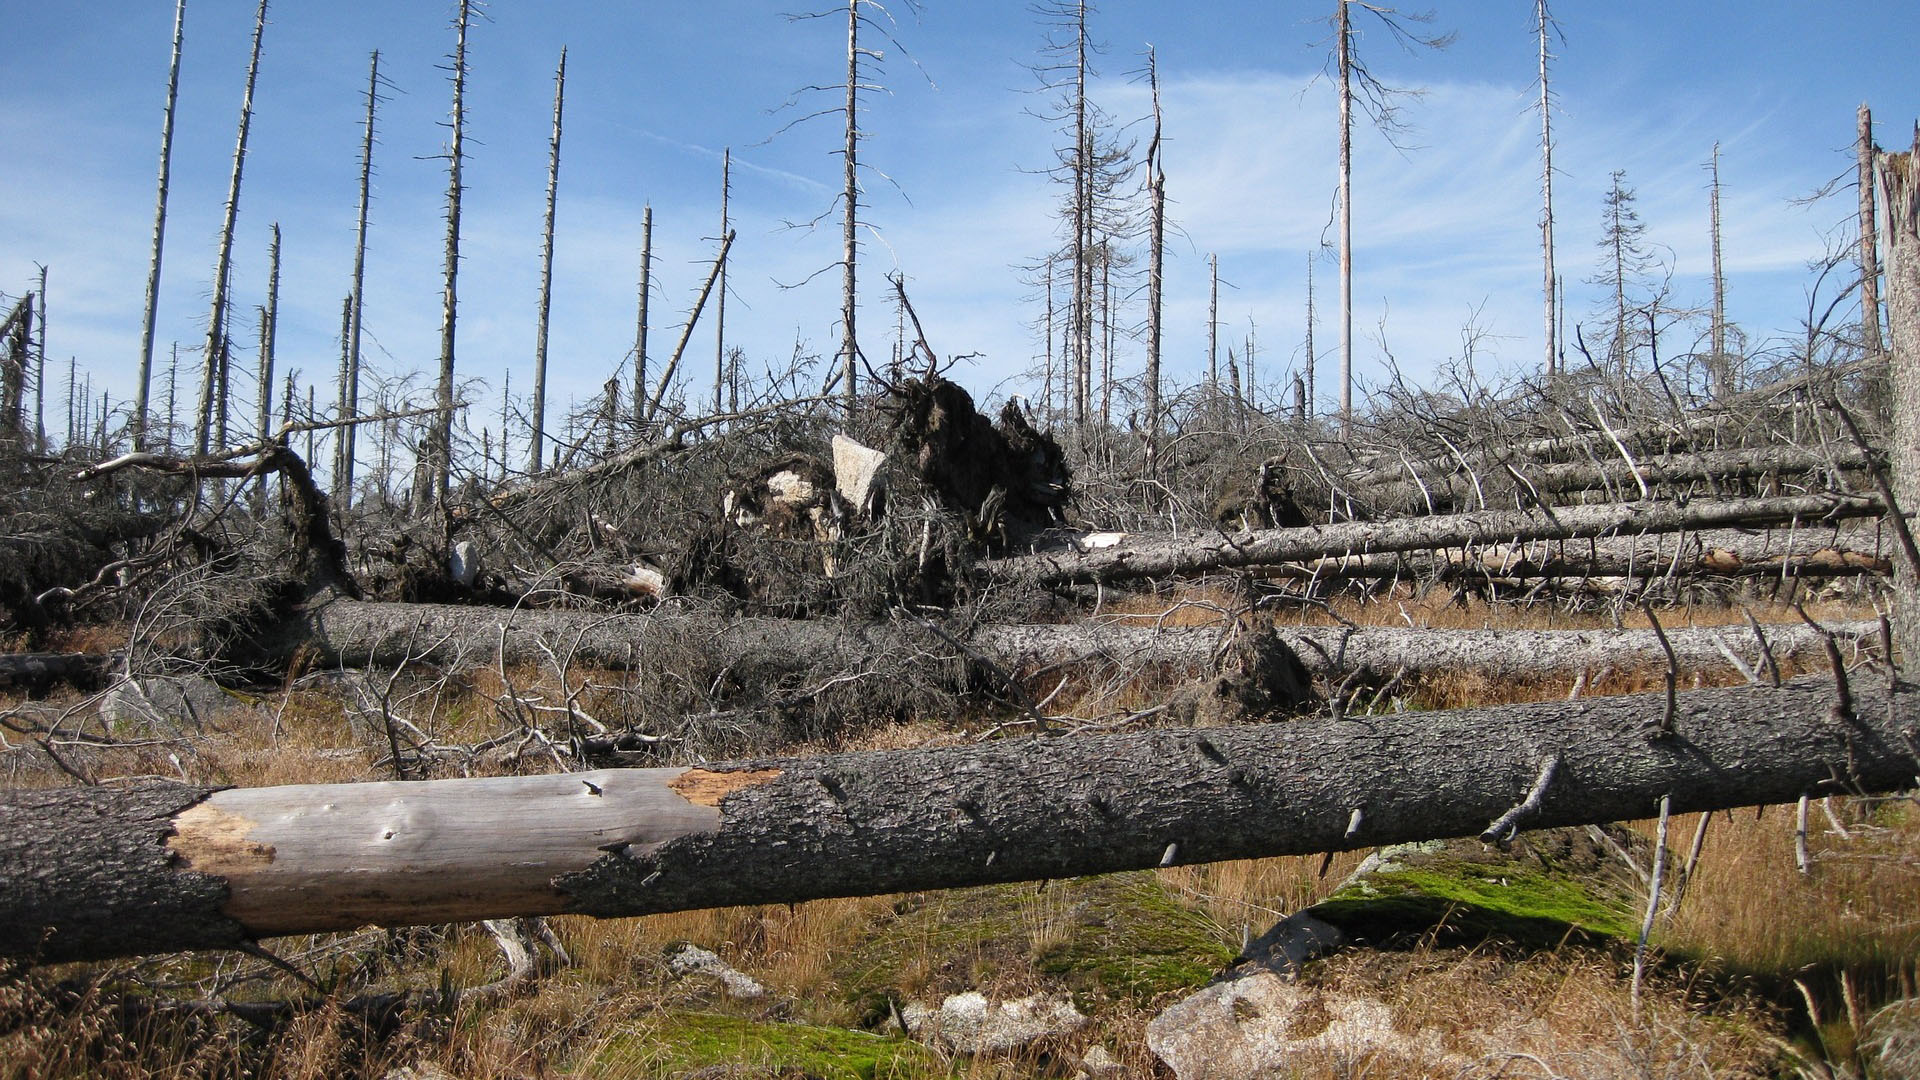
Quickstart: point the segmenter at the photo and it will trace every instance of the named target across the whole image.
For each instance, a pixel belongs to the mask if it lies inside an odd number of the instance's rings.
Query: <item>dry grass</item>
[[[1920,810],[1840,803],[1843,839],[1814,811],[1811,875],[1794,870],[1791,808],[1716,816],[1684,905],[1664,917],[1657,939],[1669,958],[1637,1023],[1615,958],[1573,949],[1524,958],[1486,950],[1419,950],[1387,960],[1364,953],[1333,959],[1316,975],[1328,988],[1377,993],[1394,1002],[1400,1025],[1439,1032],[1452,1052],[1477,1065],[1460,1075],[1528,1075],[1535,1058],[1564,1075],[1765,1075],[1799,1002],[1798,977],[1825,1023],[1802,1051],[1844,1061],[1853,1040],[1847,994],[1861,1014],[1920,977]],[[115,1003],[121,994],[193,997],[209,965],[196,959],[121,971],[93,996],[63,997],[49,979],[103,975],[104,967],[0,976],[0,1077],[376,1076],[409,1060],[437,1062],[462,1079],[555,1076],[632,1022],[668,1009],[729,1007],[710,989],[668,977],[662,951],[678,940],[706,946],[770,988],[766,1015],[841,1026],[871,1022],[870,1005],[851,999],[842,960],[897,916],[900,898],[881,897],[681,913],[627,921],[553,920],[575,963],[505,1004],[464,1007],[452,1016],[422,1015],[375,1037],[323,1009],[263,1037],[232,1021],[193,1017],[130,1026]],[[97,756],[99,777],[176,773],[195,782],[255,785],[387,779],[378,748],[361,747],[334,688],[303,683],[266,692],[211,730],[170,748],[141,748]],[[1337,854],[1323,874],[1318,856],[1257,860],[1158,871],[1158,882],[1231,948],[1333,890],[1364,853]],[[373,988],[483,985],[501,974],[499,952],[485,935],[469,928],[422,935],[338,937],[279,941],[276,951],[341,950],[338,959],[301,961],[309,970],[334,973],[342,996]],[[1260,616],[1293,622],[1436,627],[1583,628],[1613,626],[1611,615],[1408,594]],[[421,691],[408,707],[445,742],[472,742],[513,726],[496,702],[508,688],[557,702],[566,692],[549,669],[479,670]],[[925,940],[904,940],[888,964],[900,992],[939,994],[966,970],[998,970],[1008,992],[1044,984],[1031,966],[957,953],[928,920]],[[1218,625],[1245,605],[1233,590],[1208,586],[1167,595],[1110,597],[1105,615],[1178,627]],[[1122,1077],[1164,1077],[1144,1046],[1144,1025],[1165,1001],[1102,1004],[1070,1049],[1100,1044],[1124,1065]],[[797,753],[918,747],[971,740],[980,718],[921,717],[849,732],[790,749]],[[1466,672],[1429,675],[1409,690],[1431,707],[1565,697],[1569,682],[1497,683]],[[1150,706],[1164,695],[1171,673],[1140,672],[1063,694],[1048,710],[1092,716]],[[1072,906],[1046,894],[1018,909],[1016,938],[1029,956],[1042,954],[1072,930]],[[572,672],[584,709],[609,721],[622,716],[621,674]],[[1427,1075],[1411,1064],[1380,1059],[1302,1063],[1302,1077]],[[1033,1060],[986,1058],[955,1063],[951,1075],[978,1078],[1036,1075]],[[1658,671],[1613,673],[1582,688],[1588,694],[1659,689]],[[1661,613],[1664,626],[1742,622],[1741,611],[1694,608]],[[281,977],[246,987],[252,997],[299,998],[306,989]],[[534,758],[477,762],[476,770],[548,770],[552,762]],[[1861,605],[1809,605],[1822,621],[1871,616]],[[1761,622],[1798,621],[1791,607],[1754,607]],[[1674,823],[1674,844],[1684,846],[1695,818]],[[9,783],[58,781],[43,771]]]

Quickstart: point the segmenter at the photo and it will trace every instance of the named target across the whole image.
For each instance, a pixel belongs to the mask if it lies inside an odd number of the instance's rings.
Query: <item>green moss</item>
[[[1157,876],[1147,871],[1084,879],[1069,884],[1077,893],[1073,919],[1061,938],[1037,951],[1036,964],[1042,972],[1062,979],[1077,991],[1140,999],[1203,984],[1235,958],[1235,950],[1221,942],[1217,926],[1167,893]]]
[[[1215,924],[1167,893],[1154,873],[1138,872],[1031,884],[1000,885],[921,895],[904,900],[892,913],[876,921],[859,946],[835,961],[833,973],[853,1016],[870,1019],[883,1015],[888,1000],[933,1000],[956,991],[1060,982],[1077,994],[1099,998],[1146,999],[1167,991],[1202,985],[1234,958]]]
[[[913,1042],[856,1031],[799,1024],[766,1023],[706,1013],[664,1013],[614,1037],[573,1070],[579,1077],[670,1077],[712,1065],[762,1066],[776,1074],[795,1073],[827,1080],[918,1080],[949,1075],[932,1052]]]
[[[1601,895],[1577,878],[1556,876],[1511,864],[1479,864],[1442,860],[1426,865],[1397,867],[1368,875],[1312,908],[1315,915],[1355,935],[1377,940],[1393,932],[1420,932],[1438,927],[1458,935],[1503,937],[1527,945],[1551,945],[1571,934],[1596,938],[1628,938],[1634,935],[1633,915],[1623,899]]]

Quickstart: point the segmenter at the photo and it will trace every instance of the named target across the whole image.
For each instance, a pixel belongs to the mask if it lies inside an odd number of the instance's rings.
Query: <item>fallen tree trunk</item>
[[[0,954],[46,962],[234,946],[277,934],[556,913],[617,917],[696,908],[932,889],[1264,856],[1644,817],[1666,796],[1674,813],[1788,801],[1809,793],[1894,791],[1914,782],[1920,691],[1862,682],[1845,702],[1827,677],[1770,687],[1683,693],[1672,713],[1660,695],[1204,730],[997,741],[974,746],[545,776],[217,790],[176,785],[0,792]]]
[[[1858,470],[1866,465],[1865,455],[1858,447],[1844,446],[1825,451],[1788,446],[1709,451],[1688,455],[1660,455],[1637,461],[1632,468],[1621,460],[1551,464],[1482,462],[1474,475],[1467,475],[1456,461],[1414,462],[1411,467],[1419,480],[1412,479],[1406,466],[1396,475],[1368,474],[1368,479],[1345,487],[1349,493],[1379,508],[1416,513],[1446,512],[1490,497],[1505,502],[1599,491],[1634,493],[1642,482],[1647,486],[1709,484],[1775,475],[1799,475],[1821,471]]]
[[[920,654],[954,659],[950,678],[964,686],[968,667],[954,646],[1009,671],[1029,673],[1090,663],[1153,665],[1210,673],[1218,664],[1222,628],[1109,623],[981,625],[948,642],[912,623],[852,623],[766,619],[736,620],[725,625],[664,611],[613,616],[566,610],[519,610],[344,601],[315,605],[305,622],[277,643],[283,657],[299,655],[327,666],[393,668],[414,662],[449,668],[550,663],[555,656],[592,668],[628,669],[661,641],[689,643],[733,665],[762,672],[806,668],[822,674],[866,671],[878,658]],[[1550,675],[1611,666],[1664,665],[1666,656],[1651,631],[1536,631],[1446,630],[1383,627],[1280,627],[1274,634],[1311,672],[1469,670],[1497,674]],[[1755,658],[1757,644],[1749,628],[1731,627],[1674,628],[1667,632],[1683,670],[1726,670],[1725,650]],[[1821,648],[1819,635],[1800,623],[1766,626],[1766,640],[1779,660]],[[1853,621],[1829,629],[1851,643],[1877,634],[1877,624]]]
[[[55,653],[25,653],[21,654],[0,654],[0,690],[41,694],[58,685],[69,685],[82,690],[98,690],[106,684],[112,672],[125,662],[123,654]]]
[[[1112,546],[1086,552],[1039,553],[986,561],[981,566],[989,579],[1040,586],[1054,586],[1185,575],[1232,568],[1276,564],[1332,556],[1538,540],[1563,540],[1624,534],[1643,534],[1741,526],[1762,526],[1876,516],[1883,512],[1878,497],[1866,495],[1812,495],[1804,496],[1668,503],[1633,503],[1512,511],[1484,511],[1455,515],[1208,535],[1179,540],[1130,537]]]

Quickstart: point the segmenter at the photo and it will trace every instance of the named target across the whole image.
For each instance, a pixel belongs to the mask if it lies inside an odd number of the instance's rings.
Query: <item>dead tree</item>
[[[456,405],[454,387],[457,299],[465,119],[464,94],[467,71],[466,48],[473,0],[460,0],[455,22],[456,44],[449,75],[452,83],[451,134],[448,156],[449,182],[447,199],[443,305],[441,322],[439,374],[436,386],[436,405],[440,411],[428,427],[415,489],[415,511],[444,505],[450,484],[453,415]]]
[[[1890,384],[1893,400],[1893,431],[1890,441],[1893,490],[1903,512],[1920,506],[1920,130],[1918,126],[1911,151],[1875,154],[1874,177],[1885,213],[1884,231],[1887,323],[1892,356]],[[1902,656],[1910,669],[1920,655],[1920,559],[1909,549],[1896,566],[1895,583],[1896,619]]]
[[[983,562],[984,572],[994,580],[1028,583],[1045,587],[1193,574],[1235,567],[1259,566],[1343,554],[1397,551],[1539,539],[1563,539],[1831,520],[1880,515],[1884,509],[1876,495],[1810,495],[1692,502],[1682,506],[1660,503],[1630,503],[1518,511],[1489,511],[1382,522],[1360,522],[1204,536],[1184,540],[1138,537],[1093,550],[1022,555]]]
[[[266,304],[260,310],[260,337],[258,362],[256,436],[262,445],[269,439],[272,414],[272,394],[277,326],[281,261],[281,231],[277,222],[272,226],[269,254],[269,275]],[[263,517],[266,509],[266,490],[264,479],[255,487],[253,509],[256,517]]]
[[[949,888],[1481,834],[1491,826],[1552,827],[1644,817],[1665,797],[1675,813],[1796,800],[1807,793],[1893,791],[1912,784],[1914,761],[1905,729],[1920,721],[1920,690],[1860,679],[1846,698],[1824,677],[1764,687],[1433,712],[1410,724],[1324,719],[1277,725],[990,742],[960,747],[521,777],[215,790],[172,784],[0,793],[0,954],[42,962],[243,946],[264,937],[313,931],[563,913],[621,917],[684,909]]]
[[[167,94],[163,118],[152,245],[144,308],[141,356],[131,423],[135,449],[144,449],[148,424],[149,400],[169,184],[173,125],[176,109],[183,36],[185,0],[176,0],[176,6]]]
[[[653,219],[650,203],[643,208],[637,323],[634,350],[633,421],[636,427],[644,425],[649,399],[647,365],[648,310],[651,288],[651,243]]]
[[[364,312],[365,249],[370,205],[371,154],[374,142],[376,109],[380,99],[379,50],[371,53],[360,166],[359,195],[349,320],[345,345],[346,364],[339,409],[340,419],[350,420],[358,416],[362,327]],[[358,425],[348,424],[336,436],[336,456],[333,479],[333,501],[337,512],[344,513],[351,507],[356,466],[355,455]]]
[[[1536,31],[1538,42],[1539,111],[1541,116],[1542,191],[1543,199],[1541,226],[1543,257],[1543,284],[1545,353],[1542,370],[1549,378],[1557,373],[1556,304],[1553,201],[1552,182],[1553,177],[1551,122],[1552,100],[1549,81],[1549,33],[1558,29],[1548,9],[1547,0],[1536,0]]]
[[[530,407],[530,447],[528,473],[538,475],[543,469],[548,333],[550,312],[555,219],[562,130],[567,49],[563,46],[556,71],[553,115],[543,231],[541,273],[533,378],[534,382]]]
[[[202,380],[195,448],[200,455],[208,452],[213,435],[216,407],[224,411],[226,372],[229,350],[226,329],[228,313],[232,247],[236,221],[267,7],[267,0],[262,0],[257,11],[234,156],[221,230],[218,241],[208,330],[203,361]]]
[[[1876,147],[1873,140],[1871,111],[1864,101],[1857,111],[1857,172],[1859,233],[1858,258],[1860,271],[1861,337],[1863,350],[1870,356],[1882,352],[1880,319],[1879,274],[1874,195],[1874,163]]]
[[[1156,474],[1161,436],[1161,365],[1164,237],[1165,231],[1165,177],[1163,157],[1160,94],[1154,50],[1148,49],[1148,75],[1152,94],[1154,129],[1147,155],[1147,170],[1151,206],[1148,302],[1146,392],[1145,408],[1147,416],[1144,460],[1149,476]]]

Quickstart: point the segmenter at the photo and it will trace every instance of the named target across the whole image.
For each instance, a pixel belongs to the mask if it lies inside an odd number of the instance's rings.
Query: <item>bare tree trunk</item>
[[[1545,511],[1489,511],[1382,522],[1355,522],[1168,540],[1142,536],[1090,552],[1030,554],[986,561],[981,566],[991,578],[1047,586],[1170,576],[1355,553],[1422,550],[1437,547],[1780,524],[1880,515],[1884,510],[1876,496],[1814,495],[1691,502],[1685,505],[1642,503],[1563,507]]]
[[[20,441],[22,446],[27,445],[24,412],[24,391],[31,365],[35,294],[30,292],[21,298],[7,318],[1,335],[6,351],[4,362],[4,380],[0,382],[0,424],[8,436]]]
[[[1890,384],[1893,400],[1893,428],[1890,451],[1894,491],[1902,512],[1920,508],[1920,127],[1916,127],[1913,149],[1903,153],[1875,152],[1874,177],[1886,215],[1884,226],[1887,330],[1892,356]],[[1920,567],[1904,558],[1897,563],[1894,588],[1896,626],[1903,660],[1910,676],[1920,655]]]
[[[651,288],[651,240],[653,220],[651,207],[648,203],[643,210],[637,323],[634,350],[633,420],[637,428],[645,421],[648,402],[647,355],[647,342],[649,323],[648,310]]]
[[[1347,0],[1337,0],[1336,31],[1340,135],[1338,168],[1339,172],[1341,300],[1341,428],[1343,437],[1350,433],[1352,420],[1352,245],[1351,178],[1352,71],[1351,28]]]
[[[166,104],[164,112],[152,245],[143,319],[142,348],[132,420],[134,446],[145,449],[149,407],[149,398],[168,197],[173,126],[176,109],[183,38],[185,0],[176,0],[176,6]]]
[[[1710,217],[1713,276],[1713,291],[1710,336],[1711,366],[1710,371],[1711,385],[1710,392],[1715,400],[1722,399],[1734,392],[1732,365],[1727,353],[1727,329],[1725,313],[1725,279],[1723,269],[1721,240],[1720,185],[1718,164],[1719,144],[1714,144],[1711,162]]]
[[[533,393],[530,409],[529,475],[538,475],[543,467],[547,355],[557,190],[563,117],[566,59],[567,50],[563,45],[556,71],[553,116],[543,232],[541,281],[538,311]]]
[[[1161,434],[1161,356],[1163,325],[1162,307],[1164,286],[1163,267],[1165,222],[1165,176],[1162,158],[1162,120],[1155,54],[1149,47],[1148,56],[1149,74],[1153,99],[1154,128],[1147,159],[1151,204],[1146,379],[1146,426],[1145,465],[1148,476],[1156,475]]]
[[[1087,94],[1088,65],[1087,0],[1078,0],[1075,6],[1075,149],[1073,168],[1075,186],[1073,331],[1075,422],[1084,440],[1091,405],[1090,388],[1092,372],[1092,213],[1093,165]]]
[[[848,34],[845,112],[843,217],[842,374],[845,411],[851,416],[857,400],[858,350],[856,330],[857,302],[857,232],[859,189],[857,176],[859,59],[858,33],[860,0],[848,0]]]
[[[449,166],[440,362],[435,400],[440,412],[429,425],[414,501],[415,513],[425,513],[444,504],[449,492],[453,419],[457,297],[464,142],[464,90],[467,71],[466,52],[467,34],[471,13],[471,0],[461,0],[456,18],[456,44],[451,73],[453,88]]]
[[[1209,382],[1211,390],[1217,394],[1219,389],[1218,338],[1218,292],[1219,282],[1217,253],[1209,253],[1210,283],[1208,329]]]
[[[1477,835],[1525,803],[1524,828],[1641,818],[1665,795],[1678,813],[1787,801],[1829,790],[1892,792],[1912,783],[1912,761],[1900,728],[1920,720],[1915,690],[1858,680],[1851,711],[1840,706],[1829,678],[1771,687],[1686,692],[1671,715],[1661,694],[1426,713],[1420,723],[1357,724],[1326,719],[1265,726],[999,741],[959,747],[541,776],[216,790],[176,785],[12,791],[0,796],[0,871],[13,886],[0,895],[0,953],[45,962],[239,946],[262,937],[324,930],[560,913],[620,917],[674,910],[936,889]],[[1645,737],[1671,724],[1673,738]]]
[[[351,300],[351,314],[347,337],[347,369],[340,405],[340,419],[351,420],[358,416],[361,346],[364,309],[365,248],[370,206],[371,153],[374,140],[379,81],[379,51],[371,53],[363,135]],[[337,512],[344,514],[352,506],[357,425],[348,424],[337,433],[332,502]]]
[[[196,440],[196,453],[207,454],[212,434],[216,394],[224,395],[224,375],[217,369],[223,366],[228,350],[226,331],[232,248],[257,75],[268,0],[261,0],[257,11],[234,156],[221,231],[218,242],[205,354]]]
[[[1859,219],[1859,248],[1862,348],[1870,356],[1883,350],[1880,322],[1879,271],[1875,216],[1873,168],[1875,149],[1870,108],[1863,101],[1857,112],[1858,135],[1857,139]]]
[[[728,385],[725,346],[725,319],[727,288],[726,267],[724,261],[720,266],[716,307],[715,366],[714,401],[713,411],[716,415],[728,411],[723,389]],[[730,176],[730,147],[723,148],[723,169],[721,199],[721,222],[720,237],[726,237],[732,231],[729,224]]]
[[[269,273],[267,301],[260,314],[260,331],[257,415],[256,432],[258,441],[264,446],[271,434],[272,398],[281,257],[281,232],[277,221],[272,227],[269,254]],[[263,475],[256,483],[253,500],[255,518],[264,518],[267,500],[267,478]]]
[[[656,388],[650,396],[644,415],[644,420],[651,421],[663,401],[701,313],[714,287],[728,256],[735,234],[729,233],[723,239],[712,269],[698,296],[687,323],[675,348],[662,372]]]
[[[1314,336],[1316,318],[1313,276],[1314,254],[1309,252],[1306,262],[1306,277],[1307,299],[1306,307],[1304,395],[1303,421],[1317,412],[1316,392],[1316,360]]]
[[[1556,375],[1556,285],[1552,183],[1551,95],[1549,85],[1549,33],[1552,23],[1546,0],[1536,0],[1540,95],[1538,107],[1541,115],[1542,184],[1543,202],[1541,225],[1543,255],[1543,284],[1545,351],[1542,372],[1549,377]]]

